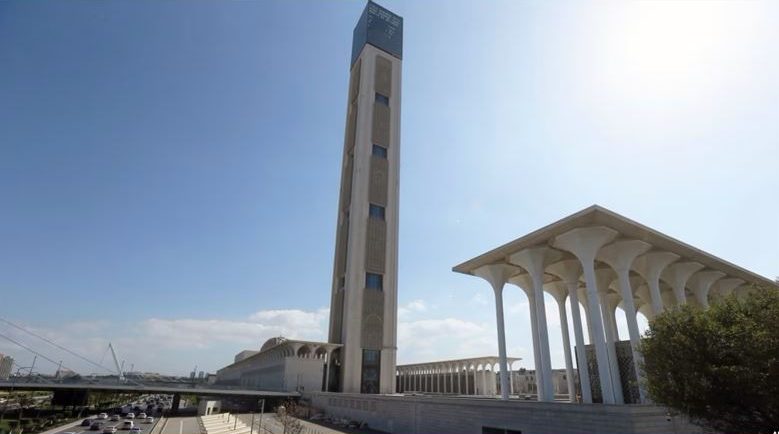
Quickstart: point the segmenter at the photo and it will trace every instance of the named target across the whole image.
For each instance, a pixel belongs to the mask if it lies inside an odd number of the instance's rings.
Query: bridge
[[[179,398],[182,394],[226,398],[300,398],[300,393],[296,391],[279,391],[248,389],[237,386],[211,384],[201,381],[187,381],[179,377],[174,377],[134,375],[123,371],[124,361],[120,367],[113,346],[109,343],[106,352],[110,350],[116,370],[109,368],[82,355],[20,325],[0,317],[0,322],[7,324],[11,328],[22,332],[90,365],[108,373],[108,375],[93,374],[84,376],[56,361],[57,355],[51,354],[47,355],[34,349],[19,338],[0,333],[0,337],[14,344],[34,356],[32,366],[28,367],[17,366],[16,373],[6,380],[0,380],[0,390],[34,391],[71,392],[99,392],[159,394],[169,394],[174,396],[174,411],[177,407]],[[37,360],[43,360],[57,367],[54,375],[44,375],[35,370]],[[11,365],[17,365],[14,360]]]
[[[58,382],[23,381],[0,381],[0,390],[39,391],[90,391],[136,393],[153,393],[178,395],[185,394],[203,396],[228,397],[256,397],[261,398],[266,397],[291,398],[300,396],[300,392],[285,392],[241,389],[224,386],[199,384],[177,386],[161,384],[145,384],[136,382],[114,383],[106,383],[86,381]]]

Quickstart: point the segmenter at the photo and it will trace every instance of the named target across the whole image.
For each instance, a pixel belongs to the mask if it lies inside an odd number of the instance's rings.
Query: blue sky
[[[229,362],[234,354],[278,334],[311,339],[325,338],[352,29],[365,3],[357,1],[194,1],[0,1],[0,314],[99,361],[109,340],[116,344],[121,358],[143,370],[185,374],[195,365],[212,371]],[[599,204],[765,276],[779,276],[779,176],[779,61],[777,57],[779,6],[776,2],[442,2],[386,1],[382,4],[404,17],[400,254],[400,363],[496,353],[493,297],[487,283],[449,271],[453,265],[594,203]],[[533,367],[525,296],[517,289],[506,294],[508,352]],[[90,370],[71,357],[0,324],[0,333],[16,336],[44,353],[82,371]],[[553,366],[562,367],[559,325],[551,324]],[[31,356],[0,340],[0,349],[28,366]]]

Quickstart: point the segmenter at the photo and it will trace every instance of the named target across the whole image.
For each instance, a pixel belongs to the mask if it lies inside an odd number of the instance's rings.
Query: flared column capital
[[[723,278],[714,284],[711,289],[716,294],[721,297],[726,297],[732,293],[734,289],[743,284],[745,280],[738,278]]]
[[[665,269],[660,277],[670,285],[676,298],[677,304],[681,305],[686,304],[687,299],[685,290],[686,284],[690,277],[695,273],[704,268],[704,265],[697,262],[678,262],[670,265]]]
[[[692,290],[696,301],[703,309],[708,308],[709,305],[708,300],[708,295],[713,284],[718,280],[726,276],[724,272],[710,270],[706,271],[702,271],[695,274],[689,279],[688,285]]]
[[[652,246],[644,241],[632,239],[619,240],[612,243],[601,248],[596,258],[612,267],[618,273],[628,273],[635,258],[642,254],[647,252]]]
[[[600,248],[614,239],[619,233],[615,230],[604,226],[596,226],[592,227],[585,227],[573,229],[567,232],[557,236],[552,240],[551,245],[556,248],[568,251],[572,253],[583,262],[589,262],[595,259]]]
[[[618,277],[613,269],[604,267],[595,270],[596,283],[597,287],[599,293],[608,293],[611,285]]]
[[[546,267],[546,271],[558,277],[568,284],[574,283],[578,283],[579,279],[582,274],[582,269],[581,262],[577,259],[567,259],[552,264]]]
[[[545,246],[531,247],[509,255],[509,262],[518,265],[528,271],[533,279],[543,279],[543,274],[546,266],[561,259],[565,255],[561,251]]]
[[[493,264],[481,266],[473,271],[473,274],[489,282],[496,293],[500,292],[505,284],[511,276],[521,271],[518,267],[512,266],[508,264],[498,263],[500,264]]]
[[[657,251],[655,252],[649,252],[638,257],[634,260],[633,269],[645,278],[649,283],[653,280],[659,279],[660,275],[664,269],[672,263],[678,260],[680,256],[671,252]]]
[[[548,293],[554,297],[558,304],[564,308],[566,299],[568,295],[568,291],[566,282],[561,281],[555,281],[544,284],[543,289]]]

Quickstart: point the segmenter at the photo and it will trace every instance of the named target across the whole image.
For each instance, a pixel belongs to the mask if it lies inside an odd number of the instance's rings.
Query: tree
[[[298,406],[293,400],[288,400],[282,405],[276,408],[276,418],[281,426],[284,434],[300,434],[303,429],[303,424],[296,418]]]
[[[648,393],[653,401],[685,414],[697,424],[723,432],[775,432],[779,427],[779,289],[756,286],[749,296],[742,300],[731,296],[705,310],[689,306],[668,310],[653,320],[641,344]]]

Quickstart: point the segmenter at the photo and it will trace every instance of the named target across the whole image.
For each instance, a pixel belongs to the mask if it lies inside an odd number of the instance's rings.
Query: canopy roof
[[[555,237],[576,228],[595,226],[606,226],[619,232],[619,238],[640,240],[651,244],[654,250],[669,251],[682,257],[678,261],[694,261],[704,265],[708,269],[724,272],[730,277],[739,278],[749,283],[779,287],[775,282],[687,244],[600,206],[594,205],[512,241],[453,267],[453,271],[473,275],[475,270],[485,265],[500,263],[509,264],[508,257],[512,254],[527,248],[551,244]]]

